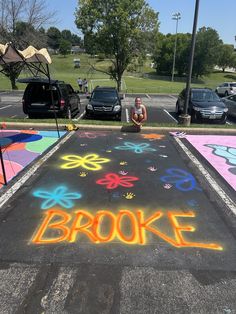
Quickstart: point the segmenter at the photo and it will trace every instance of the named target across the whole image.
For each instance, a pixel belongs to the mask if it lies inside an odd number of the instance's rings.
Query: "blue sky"
[[[225,3],[219,0],[200,0],[198,24],[198,28],[204,26],[214,28],[218,32],[220,37],[224,42],[224,43],[236,45],[234,36],[236,35],[236,20],[235,16],[236,8],[236,0],[225,0]],[[160,30],[163,34],[170,33],[175,33],[176,22],[171,19],[172,13],[181,12],[181,19],[179,23],[178,31],[184,33],[188,32],[191,33],[192,29],[195,4],[195,0],[146,0],[155,11],[159,12]],[[54,25],[60,29],[69,29],[74,33],[79,33],[74,23],[74,12],[77,5],[77,0],[45,0],[49,8],[58,12],[58,25]]]

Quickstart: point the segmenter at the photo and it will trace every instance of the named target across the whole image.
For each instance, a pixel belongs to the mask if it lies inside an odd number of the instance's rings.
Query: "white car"
[[[236,94],[236,82],[225,82],[223,83],[217,87],[215,91],[216,91],[217,94],[221,96],[226,96],[224,97],[231,95]]]

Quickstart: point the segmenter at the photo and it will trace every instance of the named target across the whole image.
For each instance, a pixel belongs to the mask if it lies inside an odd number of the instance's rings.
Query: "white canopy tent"
[[[25,66],[33,76],[37,76],[41,74],[45,75],[48,79],[49,84],[51,87],[51,80],[50,76],[49,65],[52,61],[48,52],[45,48],[38,50],[32,46],[27,47],[26,49],[22,51],[16,49],[12,43],[4,44],[0,44],[0,73],[7,73],[12,70],[12,66],[16,66],[20,72]],[[4,164],[2,158],[1,149],[0,145],[0,156],[3,172],[5,184],[7,184],[5,173]],[[60,135],[58,127],[57,118],[55,110],[54,113],[58,137],[60,137]],[[51,100],[54,108],[54,104],[52,88],[51,89]]]
[[[39,50],[32,46],[30,46],[23,50],[17,50],[12,43],[8,43],[4,45],[0,43],[0,72],[4,73],[11,71],[11,66],[13,65],[18,66],[19,72],[25,67],[28,69],[32,76],[39,76],[40,73],[47,77],[50,85],[51,85],[51,79],[50,75],[49,66],[52,62],[51,58],[46,48],[43,48]],[[59,138],[60,136],[58,129],[58,125],[57,120],[56,113],[54,110],[54,113],[56,124],[58,135]],[[51,93],[52,106],[54,106],[53,93]]]
[[[22,67],[27,66],[27,67],[33,75],[37,75],[39,73],[45,74],[50,79],[50,75],[48,65],[52,63],[50,56],[45,48],[38,50],[32,46],[27,47],[26,49],[22,51],[16,49],[12,43],[8,43],[4,45],[0,43],[0,65],[7,67],[7,65],[16,64],[20,64]],[[0,69],[0,72],[4,72],[4,69]]]

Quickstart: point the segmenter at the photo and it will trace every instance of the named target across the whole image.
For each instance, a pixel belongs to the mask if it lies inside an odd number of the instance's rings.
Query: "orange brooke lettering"
[[[84,234],[92,243],[105,243],[113,241],[116,238],[123,243],[130,244],[137,244],[144,245],[146,242],[146,233],[150,232],[176,248],[187,247],[193,247],[214,250],[223,250],[222,246],[214,243],[188,242],[184,237],[182,233],[185,232],[195,232],[195,227],[188,225],[181,225],[178,221],[178,217],[183,218],[192,218],[196,215],[191,211],[186,213],[180,212],[167,212],[167,216],[174,232],[174,238],[170,237],[159,230],[153,223],[165,215],[160,210],[145,219],[143,210],[138,210],[134,212],[127,210],[121,210],[115,214],[109,211],[102,210],[93,215],[87,211],[79,210],[74,212],[74,217],[68,213],[58,209],[52,209],[45,212],[45,218],[31,241],[36,244],[53,244],[65,241],[72,243],[72,242],[76,242],[79,234]],[[129,234],[125,233],[122,227],[124,219],[128,220],[131,227]],[[106,234],[102,234],[102,227],[105,219],[109,222],[109,232]],[[56,236],[52,236],[52,232],[50,232],[53,229],[57,230]],[[45,236],[49,230],[50,238]],[[67,224],[72,221],[69,227],[68,225]]]

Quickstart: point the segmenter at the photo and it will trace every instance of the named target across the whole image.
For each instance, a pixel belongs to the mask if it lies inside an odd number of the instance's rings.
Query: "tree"
[[[70,41],[63,39],[60,40],[59,50],[60,54],[61,54],[65,57],[66,55],[70,53],[71,45]]]
[[[206,75],[212,72],[214,68],[218,61],[220,48],[222,44],[222,42],[219,37],[217,31],[209,27],[201,27],[197,33],[196,38],[195,54],[192,74],[196,77]]]
[[[71,37],[71,43],[72,45],[81,46],[83,45],[82,39],[77,35],[76,34],[72,34]]]
[[[76,25],[83,33],[86,38],[93,42],[98,51],[105,54],[106,57],[110,59],[111,65],[104,72],[110,75],[110,77],[116,81],[118,90],[120,90],[122,76],[127,67],[132,61],[132,59],[144,52],[145,48],[145,43],[143,39],[143,34],[146,32],[157,32],[159,27],[158,18],[158,13],[155,13],[144,0],[81,0],[75,14],[76,16]],[[86,46],[86,39],[85,41],[85,48]],[[94,65],[93,67],[98,70]]]
[[[156,67],[156,69],[157,73],[166,75],[170,75],[172,67],[173,61],[174,42],[171,34],[163,35],[164,34],[159,34],[158,46],[154,55],[154,60]]]
[[[17,39],[17,48],[24,50],[27,46],[31,45],[39,49],[46,46],[46,37],[45,33],[42,32],[42,27],[38,30],[36,30],[31,24],[24,22],[20,21],[16,23],[15,32],[15,36]]]
[[[1,41],[3,38],[4,42],[12,41],[17,46],[19,38],[17,36],[17,25],[19,22],[23,22],[31,26],[36,30],[39,30],[42,26],[46,24],[55,23],[56,12],[49,11],[46,6],[45,0],[0,0],[0,28],[4,31],[1,35]],[[25,37],[25,41],[28,41],[26,35]]]
[[[72,34],[70,30],[65,29],[61,31],[61,38],[63,38],[63,39],[68,41],[71,42],[72,40]]]
[[[50,27],[47,31],[47,43],[49,47],[56,50],[57,49],[59,49],[61,37],[61,33],[59,29],[55,27]]]
[[[19,76],[23,68],[23,63],[21,62],[16,62],[18,63],[13,63],[3,64],[2,67],[2,71],[1,71],[5,76],[9,78],[10,82],[11,82],[12,90],[16,90],[17,88],[16,84],[16,80]]]
[[[49,11],[46,7],[45,0],[0,0],[0,39],[1,43],[12,42],[17,49],[24,49],[30,44],[39,49],[45,45],[46,41],[45,35],[42,31],[42,26],[46,24],[55,23],[56,12]],[[3,70],[3,74],[7,76],[10,80],[12,85],[12,89],[16,88],[15,80],[19,75],[22,65],[18,64],[13,64],[10,66],[2,66]]]
[[[218,66],[222,68],[223,72],[224,72],[227,67],[231,67],[233,65],[234,61],[234,45],[222,44],[219,51],[219,58],[217,64]]]

